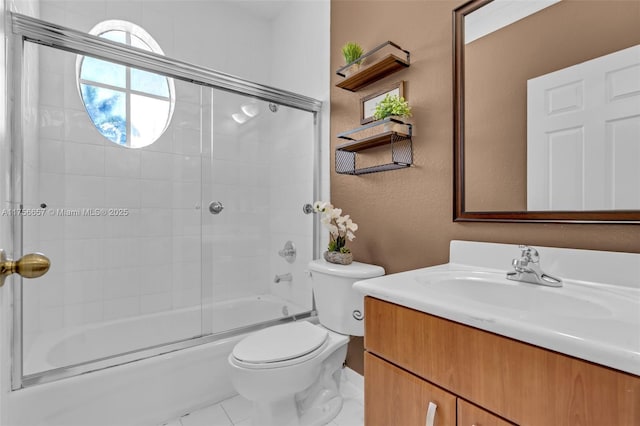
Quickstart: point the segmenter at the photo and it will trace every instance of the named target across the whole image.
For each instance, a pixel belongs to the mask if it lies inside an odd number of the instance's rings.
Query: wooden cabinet
[[[367,408],[365,412],[365,425],[370,426],[390,426],[394,425],[411,426],[425,426],[430,404],[435,404],[435,426],[456,426],[456,396],[449,393],[377,357],[367,353],[365,357],[365,369],[367,376],[365,382],[365,403]]]
[[[513,424],[498,417],[468,402],[458,398],[457,403],[457,425],[462,426],[513,426]]]
[[[385,363],[392,364],[416,380],[422,380],[458,398],[458,421],[464,415],[471,415],[471,425],[475,420],[480,426],[510,424],[498,422],[504,419],[515,424],[535,426],[635,426],[640,425],[640,377],[601,366],[480,330],[390,303],[367,297],[365,301],[365,347],[368,359],[375,356]],[[375,392],[377,369],[370,368],[371,362],[365,363],[365,380],[372,388],[365,393],[365,419],[371,419],[374,413],[384,411],[379,405],[393,406],[396,402],[393,398],[379,397],[373,400],[375,406],[366,398]],[[478,417],[481,409],[492,419]],[[391,422],[387,425],[405,425]],[[379,424],[367,422],[367,426]],[[470,408],[464,401],[473,404]]]

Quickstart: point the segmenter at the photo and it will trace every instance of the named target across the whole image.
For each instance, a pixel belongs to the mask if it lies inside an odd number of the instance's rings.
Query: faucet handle
[[[539,255],[538,251],[534,248],[526,245],[519,245],[519,247],[522,251],[521,257],[526,258],[529,262],[531,262],[535,263],[539,262]]]

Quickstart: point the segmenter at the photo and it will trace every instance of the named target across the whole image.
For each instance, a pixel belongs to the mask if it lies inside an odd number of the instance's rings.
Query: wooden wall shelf
[[[343,81],[339,82],[336,86],[346,90],[355,92],[385,77],[410,66],[410,52],[403,49],[391,41],[387,41],[368,52],[363,55],[355,61],[341,68],[336,72],[339,76],[346,77]],[[392,53],[389,53],[382,57],[374,60],[371,64],[364,63],[365,67],[359,71],[347,77],[345,71],[356,62],[363,60],[380,51],[385,48],[392,49]]]
[[[339,174],[359,175],[410,167],[412,163],[412,125],[389,117],[343,133],[337,136],[348,141],[336,147],[335,156],[335,171]],[[357,154],[362,151],[385,145],[389,145],[391,157],[391,162],[367,167],[357,167]],[[397,123],[407,131],[389,130],[369,135],[365,132],[372,128],[391,123]],[[360,134],[365,134],[360,138],[353,137]]]

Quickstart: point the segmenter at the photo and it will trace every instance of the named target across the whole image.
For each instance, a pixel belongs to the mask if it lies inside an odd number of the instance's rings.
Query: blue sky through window
[[[164,76],[89,57],[83,57],[80,64],[79,77],[81,96],[89,116],[100,133],[109,140],[120,145],[135,148],[147,146],[159,138],[167,127],[172,114],[173,106],[172,92],[169,79]],[[104,38],[152,51],[151,47],[139,37],[133,34],[118,30],[110,30],[98,35]],[[136,26],[139,32],[143,30]]]

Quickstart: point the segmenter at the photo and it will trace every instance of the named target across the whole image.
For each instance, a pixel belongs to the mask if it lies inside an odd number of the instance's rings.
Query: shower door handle
[[[209,209],[210,213],[217,215],[218,214],[224,209],[224,207],[222,203],[218,201],[212,201],[209,205]]]
[[[25,278],[36,278],[45,274],[50,269],[50,260],[42,254],[38,253],[31,253],[25,255],[17,261],[14,261],[7,258],[4,250],[0,250],[0,288],[4,285],[5,278],[11,274],[16,273]]]

